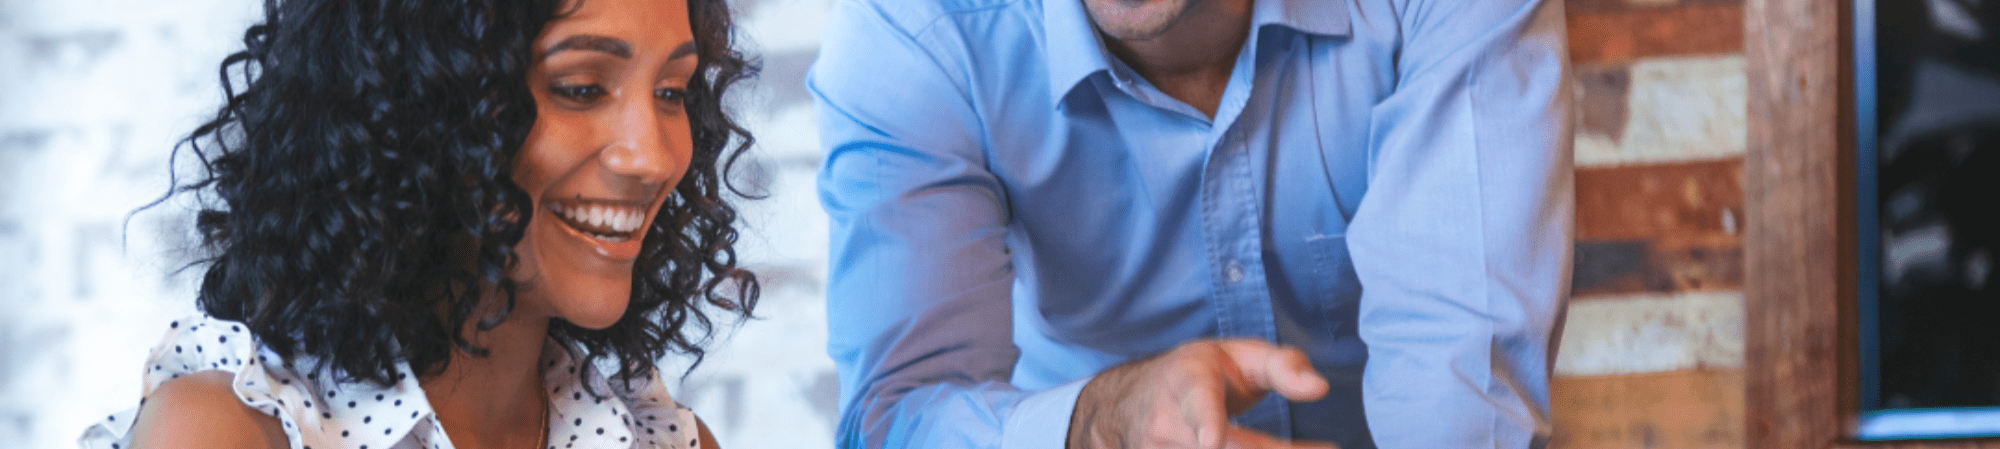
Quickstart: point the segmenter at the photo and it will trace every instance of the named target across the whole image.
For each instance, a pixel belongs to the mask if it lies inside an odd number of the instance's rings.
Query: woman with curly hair
[[[668,396],[654,363],[671,351],[700,358],[711,322],[704,308],[747,317],[759,296],[756,278],[735,264],[736,212],[724,201],[727,167],[750,143],[749,135],[722,111],[723,92],[755,68],[731,47],[729,13],[723,0],[266,0],[264,21],[245,32],[246,48],[221,64],[227,103],[184,142],[205,168],[204,177],[179,190],[209,195],[221,203],[198,212],[197,225],[210,252],[198,301],[205,314],[175,322],[146,365],[146,395],[136,410],[115,414],[88,430],[81,441],[91,448],[437,448],[714,447],[703,425]]]

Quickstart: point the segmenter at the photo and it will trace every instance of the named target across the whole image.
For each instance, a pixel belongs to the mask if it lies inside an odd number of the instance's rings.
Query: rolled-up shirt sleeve
[[[963,78],[908,31],[892,25],[879,6],[852,1],[836,1],[829,18],[824,47],[807,80],[818,109],[818,128],[825,153],[819,179],[820,200],[831,219],[828,289],[829,353],[837,364],[842,384],[838,445],[842,447],[921,447],[926,448],[1061,447],[1076,394],[1083,382],[1037,392],[1022,391],[1008,383],[1019,353],[1012,340],[1010,295],[1014,278],[1005,236],[1009,216],[1005,192],[986,164],[979,123],[960,82]]]
[[[1564,18],[1561,0],[1411,1],[1397,5],[1402,38],[1396,69],[1397,88],[1371,111],[1369,189],[1349,227],[1350,252],[1363,290],[1358,320],[1369,355],[1362,380],[1368,424],[1379,448],[1540,448],[1549,433],[1547,385],[1552,337],[1567,293],[1572,242],[1573,184]]]

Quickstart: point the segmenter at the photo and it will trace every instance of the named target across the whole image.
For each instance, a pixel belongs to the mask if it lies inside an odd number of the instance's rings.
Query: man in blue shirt
[[[1552,340],[1567,290],[1572,232],[1572,181],[1564,15],[1558,0],[835,0],[819,60],[809,75],[826,154],[819,181],[822,203],[832,218],[829,294],[830,353],[842,374],[841,446],[936,448],[1278,447],[1326,440],[1348,448],[1516,448],[1541,446],[1549,433],[1547,385]]]

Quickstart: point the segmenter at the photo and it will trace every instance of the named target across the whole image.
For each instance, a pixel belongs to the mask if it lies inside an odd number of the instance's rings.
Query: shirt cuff
[[[1095,375],[1082,378],[1056,387],[1036,392],[1022,399],[1005,418],[1000,449],[1060,449],[1066,446],[1070,419],[1081,390]]]

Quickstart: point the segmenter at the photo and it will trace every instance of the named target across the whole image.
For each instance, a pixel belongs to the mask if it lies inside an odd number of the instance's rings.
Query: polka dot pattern
[[[543,355],[544,379],[551,398],[550,447],[561,449],[614,447],[628,448],[685,449],[699,447],[688,442],[698,440],[693,412],[673,400],[655,372],[629,383],[617,382],[595,375],[587,379],[581,377],[581,371],[565,350],[551,343]]]
[[[342,383],[328,375],[305,376],[284,363],[275,353],[256,344],[254,336],[240,324],[201,315],[172,322],[167,335],[146,363],[145,390],[148,394],[167,380],[204,371],[219,370],[233,373],[234,392],[244,404],[279,419],[293,449],[324,448],[453,449],[418,383],[406,365],[399,366],[399,382],[384,389],[368,383]],[[548,448],[614,448],[687,449],[700,447],[693,413],[669,397],[656,372],[632,383],[614,382],[597,375],[585,378],[567,352],[552,342],[542,356],[544,382],[550,389]],[[93,449],[120,449],[130,446],[130,427],[137,408],[113,414],[88,429],[80,440],[82,447]],[[313,359],[294,360],[296,366],[313,366]]]

